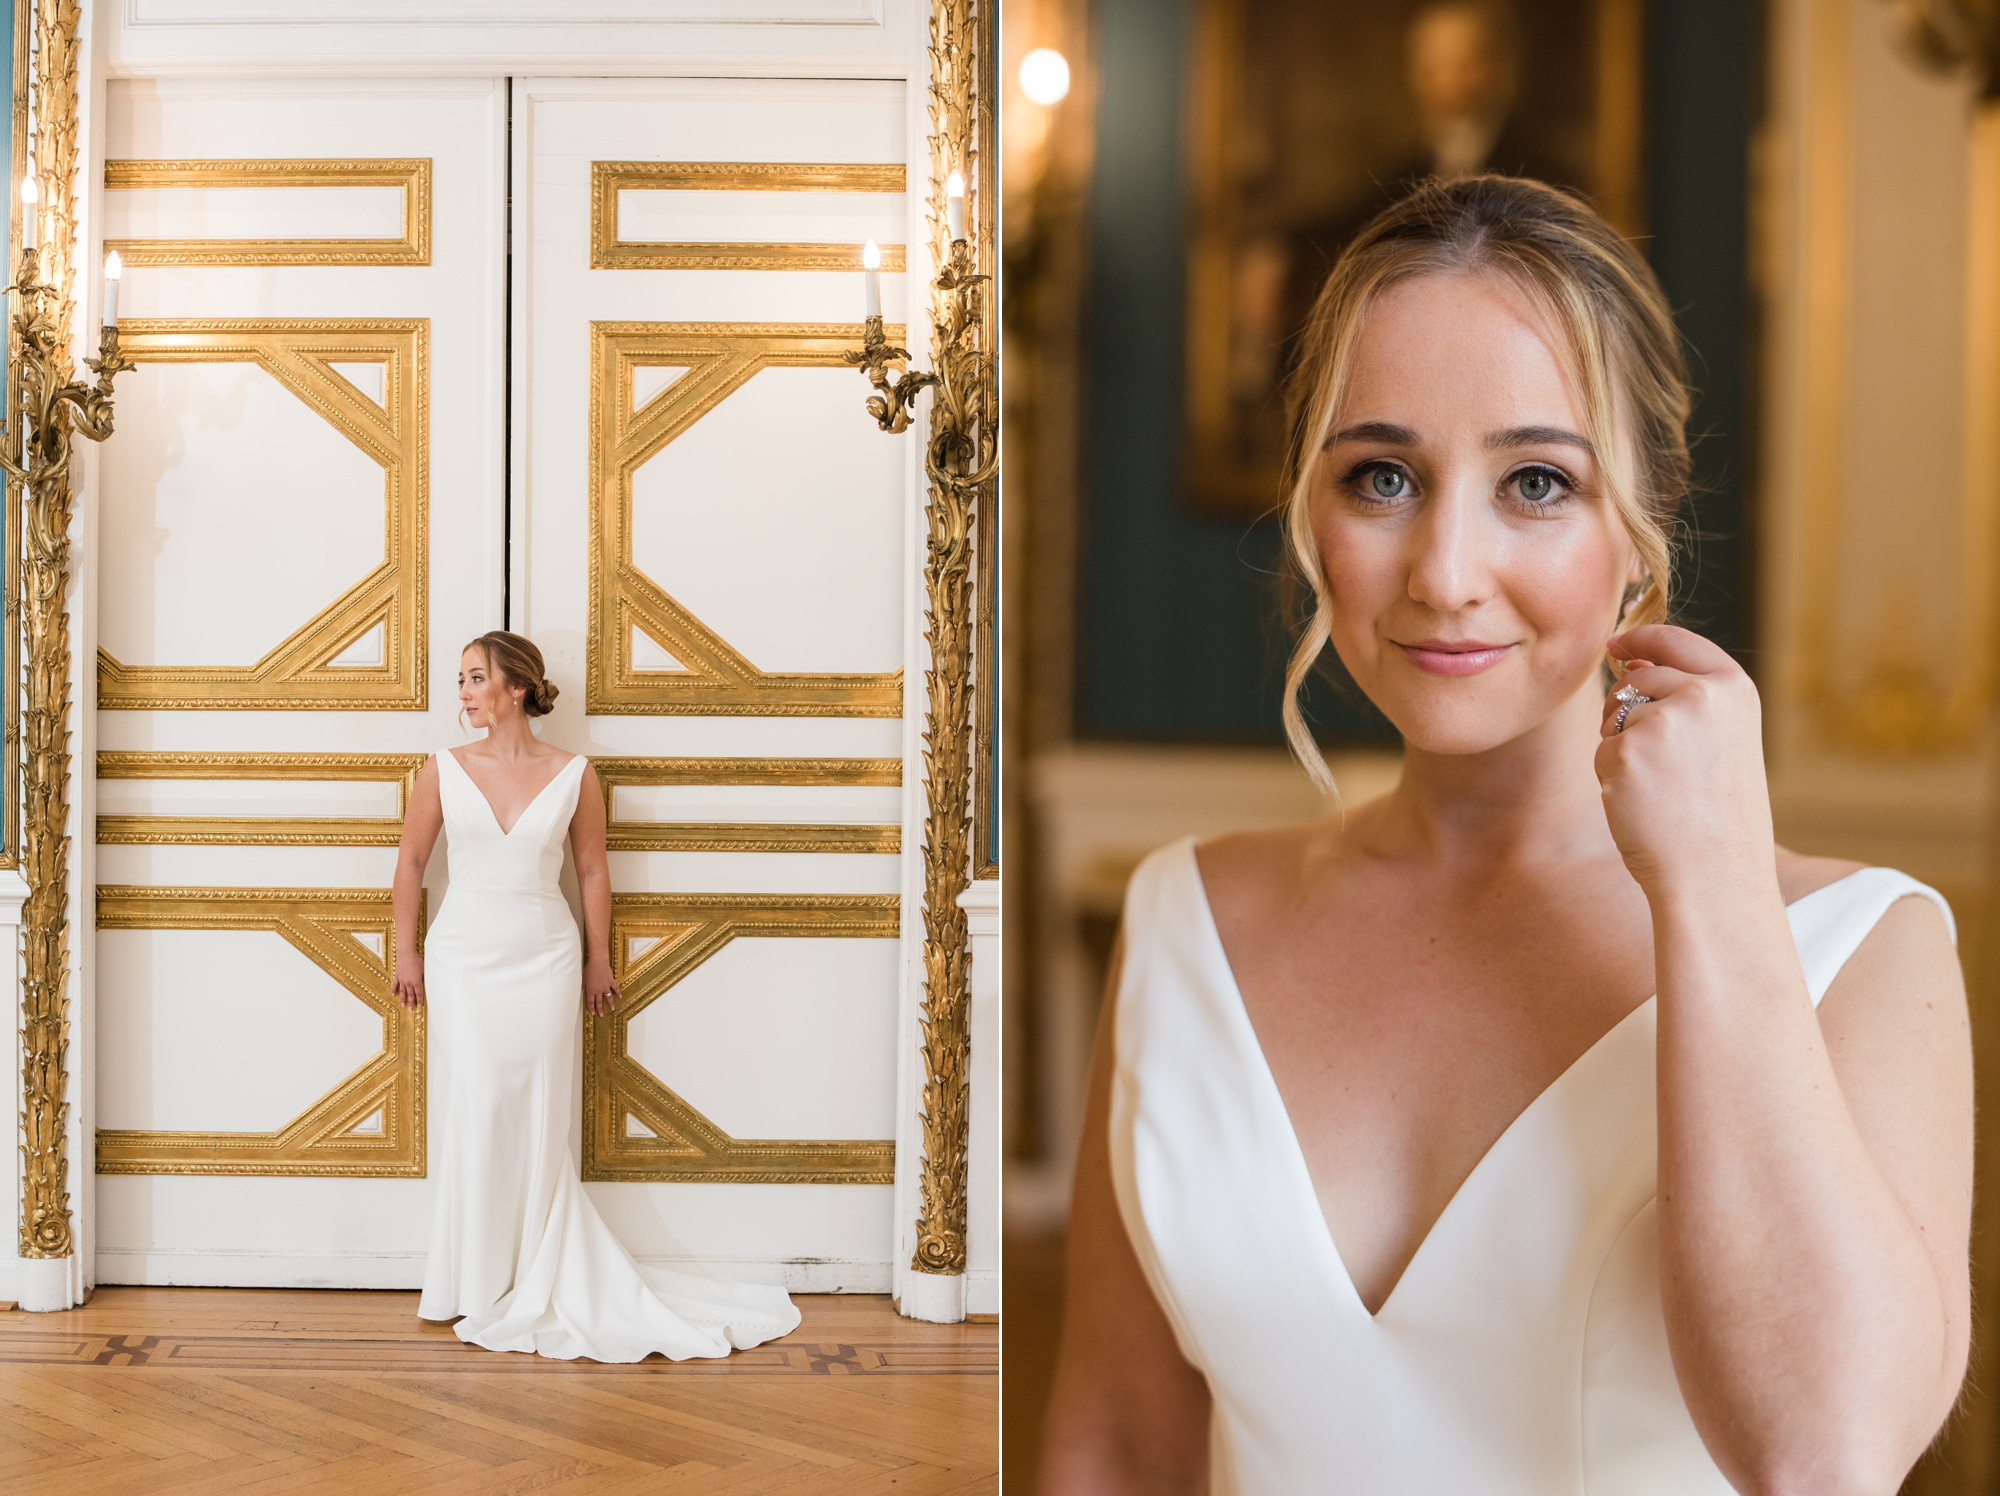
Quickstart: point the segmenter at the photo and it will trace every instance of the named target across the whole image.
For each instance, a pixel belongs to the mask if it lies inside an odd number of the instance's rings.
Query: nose
[[[1447,484],[1423,508],[1409,532],[1408,591],[1411,598],[1433,612],[1453,613],[1483,602],[1493,589],[1490,548],[1493,538],[1486,522],[1486,508],[1467,485]]]

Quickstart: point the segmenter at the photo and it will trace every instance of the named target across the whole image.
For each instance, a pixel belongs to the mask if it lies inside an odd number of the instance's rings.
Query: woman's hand
[[[398,951],[392,981],[392,991],[399,1003],[407,1009],[413,1010],[426,1006],[423,958],[416,950],[412,949],[407,951]]]
[[[602,958],[593,958],[585,962],[583,985],[585,1005],[592,1014],[601,1015],[613,1011],[621,994],[611,972],[609,961]]]
[[[1774,837],[1762,749],[1760,696],[1747,674],[1720,646],[1687,630],[1667,625],[1645,625],[1611,639],[1609,653],[1632,666],[1622,683],[1650,700],[1631,707],[1621,732],[1614,727],[1621,704],[1615,691],[1607,698],[1596,764],[1609,826],[1629,870],[1650,896],[1689,886],[1742,887],[1738,875],[1775,884]]]

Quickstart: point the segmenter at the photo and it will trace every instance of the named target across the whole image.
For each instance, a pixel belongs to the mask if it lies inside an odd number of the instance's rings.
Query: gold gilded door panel
[[[847,368],[846,354],[860,343],[862,325],[593,323],[590,408],[591,508],[587,710],[600,713],[899,716],[902,698],[902,672],[847,674],[768,671],[761,669],[633,562],[633,475],[763,370],[784,367]],[[639,671],[634,668],[634,633],[654,641],[681,669]],[[650,368],[686,371],[642,404],[635,392],[635,371]],[[903,335],[901,326],[887,330],[892,340]]]
[[[735,940],[821,938],[894,940],[899,930],[899,901],[894,895],[686,895],[634,894],[614,899],[612,951],[623,1000],[610,1015],[585,1015],[584,1172],[585,1179],[737,1183],[891,1183],[893,1176],[894,1140],[785,1139],[733,1137],[631,1055],[628,1040],[634,1022],[679,983]]]
[[[121,346],[137,365],[249,363],[264,371],[382,469],[385,479],[383,560],[255,663],[247,666],[133,665],[98,651],[99,708],[195,710],[228,708],[278,710],[424,707],[426,696],[426,617],[428,490],[428,321],[421,319],[132,319],[121,326]],[[340,364],[381,369],[383,396],[377,401],[333,367]],[[341,663],[339,658],[361,638],[380,633],[379,663]]]
[[[282,1127],[268,1132],[212,1132],[98,1128],[95,1167],[100,1174],[355,1176],[390,1178],[420,1178],[425,1172],[425,1027],[420,1017],[399,1006],[389,989],[395,934],[389,894],[375,890],[216,888],[99,887],[97,929],[275,932],[382,1020],[380,1050]],[[206,1036],[212,1046],[228,1045],[228,1033]]]

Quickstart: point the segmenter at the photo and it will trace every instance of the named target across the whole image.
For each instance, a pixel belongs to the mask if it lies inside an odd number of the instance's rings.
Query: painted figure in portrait
[[[1638,18],[1630,0],[1205,0],[1190,61],[1190,236],[1187,272],[1185,475],[1188,495],[1201,511],[1256,515],[1277,504],[1285,436],[1283,386],[1307,309],[1336,254],[1363,222],[1421,178],[1499,171],[1582,191],[1617,227],[1636,229]]]

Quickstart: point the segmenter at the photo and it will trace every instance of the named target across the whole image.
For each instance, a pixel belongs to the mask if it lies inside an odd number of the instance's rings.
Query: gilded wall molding
[[[2000,295],[1990,271],[2000,254],[2000,106],[1984,102],[1971,114],[1972,176],[1969,195],[1965,453],[1962,521],[1956,550],[1960,620],[1957,648],[1943,649],[1916,636],[1916,595],[1883,597],[1866,648],[1858,651],[1837,637],[1843,603],[1852,601],[1843,564],[1843,501],[1848,489],[1846,434],[1852,416],[1855,195],[1850,15],[1838,0],[1821,0],[1809,7],[1811,75],[1804,146],[1800,365],[1804,430],[1801,450],[1796,688],[1826,737],[1837,746],[1881,756],[1927,755],[1969,749],[1987,728],[1995,682],[1995,590],[2000,587],[2000,355]]]
[[[105,248],[118,250],[129,266],[421,266],[431,264],[431,159],[404,159],[302,159],[110,160],[105,163],[104,186],[108,190],[395,187],[404,193],[404,229],[399,239],[367,238],[107,239]]]
[[[384,561],[253,665],[245,666],[131,666],[98,651],[98,707],[143,710],[423,709],[427,701],[428,319],[130,320],[121,326],[125,353],[137,363],[254,362],[385,470],[385,536]],[[330,367],[334,362],[375,362],[385,364],[384,401],[379,405]],[[379,627],[384,632],[382,665],[338,666],[329,663],[349,645]]]
[[[107,750],[97,754],[97,778],[127,780],[343,782],[389,782],[399,786],[398,814],[394,817],[201,816],[170,815],[98,815],[95,837],[99,845],[191,845],[394,846],[400,843],[402,821],[417,774],[427,759],[421,754],[187,752]]]
[[[608,851],[723,852],[727,851],[897,854],[901,849],[901,828],[897,824],[666,822],[622,820],[615,815],[614,792],[617,787],[699,786],[894,787],[902,783],[902,763],[896,759],[690,758],[593,757],[606,806]]]
[[[591,265],[593,269],[859,271],[859,246],[848,243],[695,242],[628,241],[618,237],[618,195],[621,190],[818,191],[901,194],[906,191],[906,169],[900,164],[843,164],[593,161],[591,165]],[[905,245],[883,244],[883,270],[900,271],[905,269]]]
[[[593,322],[591,326],[589,604],[585,709],[592,714],[656,714],[895,717],[902,711],[902,672],[841,674],[762,671],[634,565],[632,554],[632,489],[634,472],[763,369],[774,367],[840,367],[859,330],[847,325]],[[648,365],[682,367],[688,370],[636,412],[633,408],[633,370]],[[632,629],[645,633],[685,668],[680,671],[636,671],[632,662]]]
[[[425,1175],[425,1020],[397,1003],[390,987],[395,938],[391,894],[379,890],[133,887],[106,885],[97,890],[97,929],[276,932],[383,1020],[384,1040],[380,1051],[282,1128],[268,1133],[97,1129],[95,1170],[100,1174],[421,1177]],[[361,942],[359,934],[379,937],[380,955]],[[379,1114],[379,1126],[358,1132],[356,1128]]]
[[[71,463],[74,434],[101,440],[111,431],[107,368],[94,399],[73,381],[74,274],[80,8],[76,0],[23,0],[16,8],[17,26],[31,29],[31,43],[18,36],[16,88],[32,90],[34,130],[27,143],[41,191],[39,257],[17,248],[10,325],[10,387],[20,404],[20,461],[9,466],[23,542],[19,612],[25,675],[21,724],[23,818],[21,864],[28,890],[21,914],[21,1193],[18,1252],[27,1259],[67,1259],[74,1247],[68,1180],[68,1064],[70,671],[70,532],[74,511]],[[105,348],[116,364],[115,339],[107,332]]]
[[[208,781],[385,782],[399,785],[398,815],[391,817],[208,816],[164,814],[99,814],[95,825],[99,845],[397,846],[416,775],[427,759],[423,754],[206,753],[106,750],[97,755],[98,779]],[[901,850],[898,824],[658,821],[621,820],[614,815],[613,792],[617,787],[740,785],[798,787],[893,787],[901,783],[901,763],[895,759],[685,758],[593,757],[607,808],[607,846],[612,851],[894,853]]]
[[[985,294],[997,250],[988,203],[993,179],[987,164],[994,135],[992,64],[985,51],[993,20],[981,0],[933,0],[930,12],[931,177],[929,207],[933,262],[943,268],[932,283],[933,397],[924,460],[931,493],[926,511],[926,713],[923,731],[926,807],[923,852],[922,1150],[912,1271],[946,1277],[966,1272],[970,1060],[970,946],[966,913],[957,902],[971,881],[974,772],[971,756],[978,716],[972,692],[976,640],[974,569],[980,511],[997,502],[999,403],[992,304]],[[952,173],[962,174],[974,243],[952,242],[945,193]]]
[[[892,1183],[895,1145],[889,1140],[792,1140],[735,1138],[723,1131],[631,1057],[626,1046],[630,1022],[663,994],[736,938],[835,937],[893,940],[899,932],[898,898],[893,895],[632,894],[613,897],[612,958],[624,1000],[610,1014],[584,1016],[583,1178],[593,1180],[760,1183]],[[635,958],[629,954],[635,937],[657,941]],[[635,1119],[652,1136],[631,1136],[627,1118]]]

